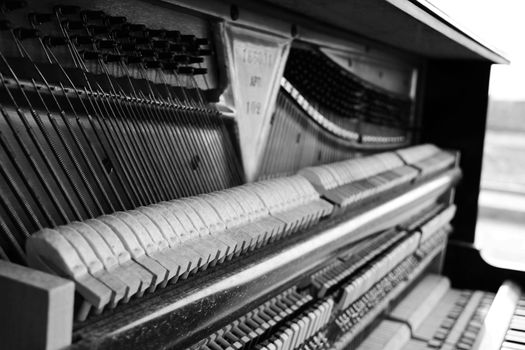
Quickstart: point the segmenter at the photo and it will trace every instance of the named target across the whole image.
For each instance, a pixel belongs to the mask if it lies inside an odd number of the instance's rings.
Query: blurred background
[[[478,203],[479,207],[475,244],[481,249],[483,258],[488,262],[496,266],[521,270],[525,270],[525,80],[525,0],[431,0],[434,5],[460,25],[480,39],[492,44],[511,61],[510,65],[494,65],[491,72],[490,93],[481,185],[482,187]]]

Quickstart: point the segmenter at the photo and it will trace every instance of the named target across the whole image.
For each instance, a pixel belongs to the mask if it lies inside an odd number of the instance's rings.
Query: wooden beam
[[[74,298],[74,282],[26,267],[0,260],[0,331],[1,347],[7,349],[59,349],[71,344]]]

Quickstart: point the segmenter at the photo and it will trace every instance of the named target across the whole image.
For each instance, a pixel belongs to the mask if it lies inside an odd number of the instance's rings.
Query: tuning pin
[[[157,55],[158,58],[164,60],[171,60],[174,54],[175,53],[167,51],[165,52],[158,52]]]
[[[139,64],[143,62],[143,58],[139,56],[131,55],[125,57],[127,63],[130,64]]]
[[[194,41],[195,44],[200,46],[205,45],[209,45],[210,42],[209,41],[207,38],[196,38]]]
[[[127,19],[126,17],[122,16],[106,16],[104,19],[104,23],[107,25],[120,25],[126,23]]]
[[[96,44],[99,49],[113,49],[117,47],[117,42],[113,40],[98,40],[97,39]]]
[[[180,35],[180,41],[186,43],[191,44],[195,43],[196,37],[193,35]]]
[[[95,10],[84,10],[80,12],[80,14],[81,18],[85,21],[96,20],[103,19],[105,18],[105,14],[103,11]]]
[[[155,48],[164,49],[168,48],[169,44],[169,42],[165,40],[155,40],[153,41],[152,42],[152,46]]]
[[[162,29],[148,29],[149,35],[151,37],[164,38],[166,35],[166,31]]]
[[[135,52],[137,49],[135,44],[133,43],[121,43],[120,46],[119,45],[121,51],[126,52]]]
[[[61,23],[64,28],[68,30],[80,30],[85,28],[85,27],[84,23],[80,21],[66,20],[67,21],[62,21]]]
[[[109,28],[105,26],[93,25],[89,25],[88,28],[89,32],[93,35],[107,34],[109,32]]]
[[[47,46],[51,46],[49,47],[56,46],[60,46],[68,44],[66,38],[62,37],[54,36],[46,36],[44,37],[43,38],[43,43]]]
[[[173,54],[172,59],[174,62],[183,63],[188,63],[188,56],[186,55],[174,55]]]
[[[174,44],[173,43],[169,45],[169,50],[171,51],[180,52],[184,52],[185,50],[185,45],[183,44],[178,43]]]
[[[40,24],[52,21],[53,17],[53,14],[49,13],[28,13],[28,18],[31,23],[36,25],[40,25]]]
[[[97,60],[102,58],[102,56],[100,52],[96,51],[90,51],[86,50],[81,52],[83,58],[87,60]]]
[[[28,28],[24,28],[20,27],[13,30],[13,32],[15,35],[19,40],[23,40],[32,38],[36,38],[40,37],[41,33],[38,29]]]
[[[1,12],[7,12],[16,10],[27,6],[27,2],[23,0],[8,0],[0,2],[0,6]]]
[[[188,60],[186,61],[190,64],[201,63],[205,60],[201,57],[195,56],[188,56]]]
[[[117,54],[105,54],[103,58],[105,62],[113,63],[116,62],[121,62],[124,60],[124,56]]]
[[[177,72],[180,74],[190,75],[193,74],[194,70],[194,68],[189,66],[180,66],[177,68]]]
[[[77,13],[80,9],[78,6],[70,5],[57,5],[53,7],[54,12],[60,15],[69,15]]]
[[[146,26],[142,24],[134,24],[128,23],[123,26],[124,30],[125,29],[132,32],[142,32],[146,30]]]
[[[75,44],[80,45],[89,45],[94,43],[94,38],[90,36],[80,35],[74,35],[76,36],[72,36],[71,39]]]
[[[144,62],[146,67],[149,69],[154,69],[161,68],[161,62],[152,60],[148,60]]]
[[[178,63],[172,62],[164,62],[162,65],[162,67],[164,70],[171,71],[177,70],[178,66]]]
[[[132,37],[133,42],[137,45],[146,45],[150,44],[151,40],[147,37]]]
[[[203,75],[207,74],[208,70],[205,68],[193,68],[193,74],[196,75]]]
[[[110,33],[112,37],[120,39],[127,38],[131,37],[130,36],[130,32],[126,30],[114,30]]]
[[[141,55],[143,57],[155,57],[155,51],[151,49],[139,49],[138,51]]]
[[[212,50],[208,49],[199,49],[195,51],[195,55],[200,56],[211,56],[212,54]]]

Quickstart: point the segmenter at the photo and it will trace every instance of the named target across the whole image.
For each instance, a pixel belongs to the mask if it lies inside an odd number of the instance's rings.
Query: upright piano
[[[485,129],[490,67],[508,60],[425,0],[276,1],[186,0],[0,0],[0,349],[188,349],[192,350],[465,349],[525,349],[525,298],[521,295],[524,273],[489,266],[473,244]]]

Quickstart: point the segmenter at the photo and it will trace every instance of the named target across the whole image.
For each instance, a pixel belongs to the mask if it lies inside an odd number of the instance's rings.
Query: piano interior
[[[2,0],[0,4],[0,275],[1,335],[6,349],[185,349],[197,350],[462,349],[525,349],[525,301],[520,289],[524,274],[487,265],[473,245],[486,114],[488,81],[491,63],[506,63],[506,59],[419,1],[245,1],[125,0],[117,2],[106,1]]]

